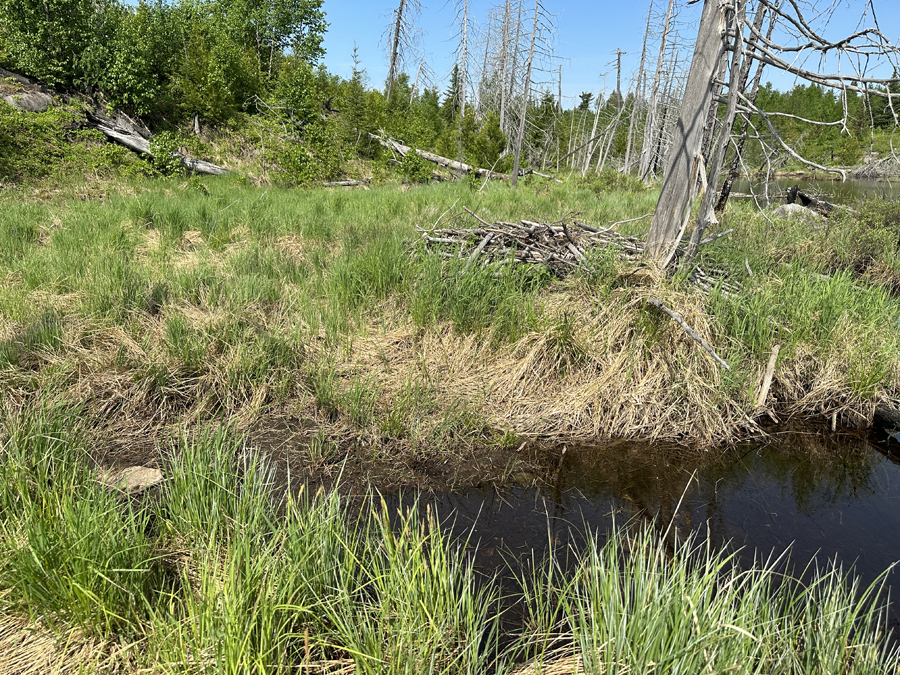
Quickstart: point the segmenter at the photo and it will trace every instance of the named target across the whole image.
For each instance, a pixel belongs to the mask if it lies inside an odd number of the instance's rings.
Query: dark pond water
[[[652,520],[659,529],[671,528],[681,539],[692,533],[709,538],[716,544],[743,548],[738,557],[746,564],[752,561],[754,553],[780,553],[791,546],[793,563],[803,568],[809,560],[835,558],[854,569],[867,584],[900,559],[900,461],[889,452],[892,448],[855,435],[812,432],[777,433],[766,443],[749,443],[721,453],[700,455],[638,443],[621,443],[601,448],[568,450],[557,473],[542,478],[552,487],[521,487],[509,490],[480,489],[462,493],[435,495],[426,500],[443,516],[454,521],[457,532],[472,531],[472,540],[478,543],[477,561],[481,568],[503,570],[509,562],[545,552],[551,539],[558,544],[577,543],[586,526],[603,534],[613,525],[639,519]],[[900,575],[893,573],[888,577],[895,598],[900,590]],[[895,627],[900,623],[895,610],[891,622]]]
[[[863,199],[900,199],[900,178],[882,179],[849,179],[842,182],[839,178],[835,180],[818,180],[812,181],[793,178],[780,178],[769,182],[768,186],[763,182],[741,178],[734,182],[733,191],[737,193],[754,195],[760,206],[766,207],[770,202],[779,201],[775,198],[788,188],[798,184],[801,190],[833,203],[850,203]]]

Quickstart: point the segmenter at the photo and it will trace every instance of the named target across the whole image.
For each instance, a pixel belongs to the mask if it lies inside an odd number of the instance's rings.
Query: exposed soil
[[[559,463],[563,448],[524,443],[514,447],[503,447],[497,444],[485,443],[471,448],[436,450],[429,453],[407,451],[398,445],[376,445],[350,440],[333,445],[324,453],[316,449],[318,429],[307,420],[278,418],[261,420],[246,433],[249,445],[261,451],[276,464],[276,484],[306,485],[310,489],[337,489],[346,494],[361,494],[373,487],[383,493],[407,491],[444,493],[482,488],[530,487],[545,484]],[[99,442],[95,463],[104,470],[136,466],[165,469],[165,442],[129,440]]]

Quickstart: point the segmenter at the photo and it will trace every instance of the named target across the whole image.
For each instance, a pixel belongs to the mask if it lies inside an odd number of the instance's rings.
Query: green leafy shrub
[[[431,164],[415,152],[409,152],[401,161],[400,166],[400,170],[406,179],[412,182],[421,183],[425,183],[430,182],[433,173]]]
[[[160,174],[164,176],[170,176],[185,173],[180,159],[177,155],[179,148],[179,141],[172,132],[164,131],[156,135],[150,142],[150,149],[153,154],[153,165]]]
[[[632,193],[643,192],[648,189],[644,182],[632,175],[620,173],[614,169],[604,169],[601,173],[590,175],[584,182],[584,187],[598,194],[616,191],[620,191]]]

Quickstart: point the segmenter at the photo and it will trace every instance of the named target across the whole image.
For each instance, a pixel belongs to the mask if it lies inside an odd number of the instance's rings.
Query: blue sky
[[[623,50],[623,83],[637,71],[650,0],[543,0],[544,8],[556,16],[557,36],[554,46],[558,58],[553,68],[562,65],[563,96],[566,108],[573,105],[582,91],[612,91],[615,87],[614,61],[617,48]],[[348,78],[352,71],[352,53],[355,42],[362,67],[366,70],[371,86],[382,88],[387,71],[387,60],[383,38],[398,0],[325,0],[324,7],[330,25],[325,40],[326,55],[324,62],[330,72]],[[423,47],[426,57],[442,90],[446,87],[445,77],[452,67],[456,43],[454,21],[456,10],[451,0],[422,0],[423,8],[417,23],[424,33]],[[838,0],[836,13],[822,29],[831,40],[856,29],[865,4],[864,0]],[[900,4],[895,0],[874,0],[881,26],[889,39],[896,42],[900,36]],[[684,7],[684,0],[677,0],[683,40],[693,42],[702,3]],[[470,0],[470,11],[478,23],[485,22],[489,8],[502,0]],[[768,68],[764,80],[770,80],[780,89],[791,88],[794,78],[781,75]],[[654,12],[664,13],[667,0],[654,0]],[[541,77],[554,80],[550,90],[556,94],[556,73]],[[651,49],[650,59],[655,62],[655,50]],[[819,4],[825,6],[831,4],[830,0]]]

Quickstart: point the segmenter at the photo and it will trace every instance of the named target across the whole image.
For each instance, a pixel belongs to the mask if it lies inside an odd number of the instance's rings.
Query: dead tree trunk
[[[535,43],[536,39],[540,6],[540,0],[536,0],[534,12],[534,17],[533,26],[526,68],[526,72],[522,102],[522,108],[520,116],[518,132],[514,154],[514,163],[511,181],[511,185],[513,188],[517,187],[518,177],[520,166],[520,158],[524,135],[532,71]]]
[[[506,0],[501,36],[501,41],[499,63],[500,105],[499,120],[500,128],[505,131],[506,115],[507,93],[507,65],[509,45],[509,39],[511,15],[511,7],[510,0]]]
[[[720,7],[718,0],[705,0],[692,61],[684,94],[680,116],[675,128],[673,150],[669,159],[660,195],[648,237],[645,252],[646,257],[653,260],[661,267],[668,266],[686,226],[692,199],[693,189],[702,161],[701,149],[707,112],[713,102],[714,82],[724,50],[725,8]]]
[[[685,254],[685,264],[689,264],[696,253],[708,222],[716,222],[713,213],[713,204],[715,199],[717,178],[721,170],[734,122],[739,98],[741,70],[741,61],[744,49],[743,38],[743,27],[746,8],[746,0],[736,0],[731,18],[734,36],[731,50],[732,56],[730,68],[729,93],[725,114],[711,160],[709,179],[710,184],[703,197],[698,220]]]
[[[386,99],[390,101],[391,91],[399,70],[399,62],[404,9],[405,9],[406,0],[399,0],[399,4],[397,8],[389,59],[389,68],[386,86]]]
[[[738,175],[742,157],[743,149],[747,139],[749,124],[749,116],[745,116],[729,170],[722,187],[719,198],[714,208],[715,214],[721,214],[724,210],[734,182]],[[760,61],[757,66],[750,92],[748,97],[751,103],[755,103],[765,63]],[[767,8],[764,4],[760,4],[755,15],[753,24],[756,31],[760,29],[764,20]],[[746,58],[741,68],[741,91],[746,87],[746,82],[752,62],[751,58]],[[771,38],[777,17],[773,15],[770,20],[766,36],[767,40]]]
[[[653,149],[655,145],[655,128],[657,121],[657,112],[660,82],[667,44],[671,19],[674,7],[674,0],[669,0],[668,7],[664,23],[656,69],[652,86],[645,125],[639,169],[639,177],[643,180],[648,179],[653,161]]]
[[[625,158],[623,172],[627,174],[631,172],[632,156],[632,150],[636,125],[641,105],[644,99],[644,70],[646,58],[647,44],[653,7],[652,0],[648,12],[645,34],[642,49],[635,92],[632,103],[632,108],[630,118]]]

